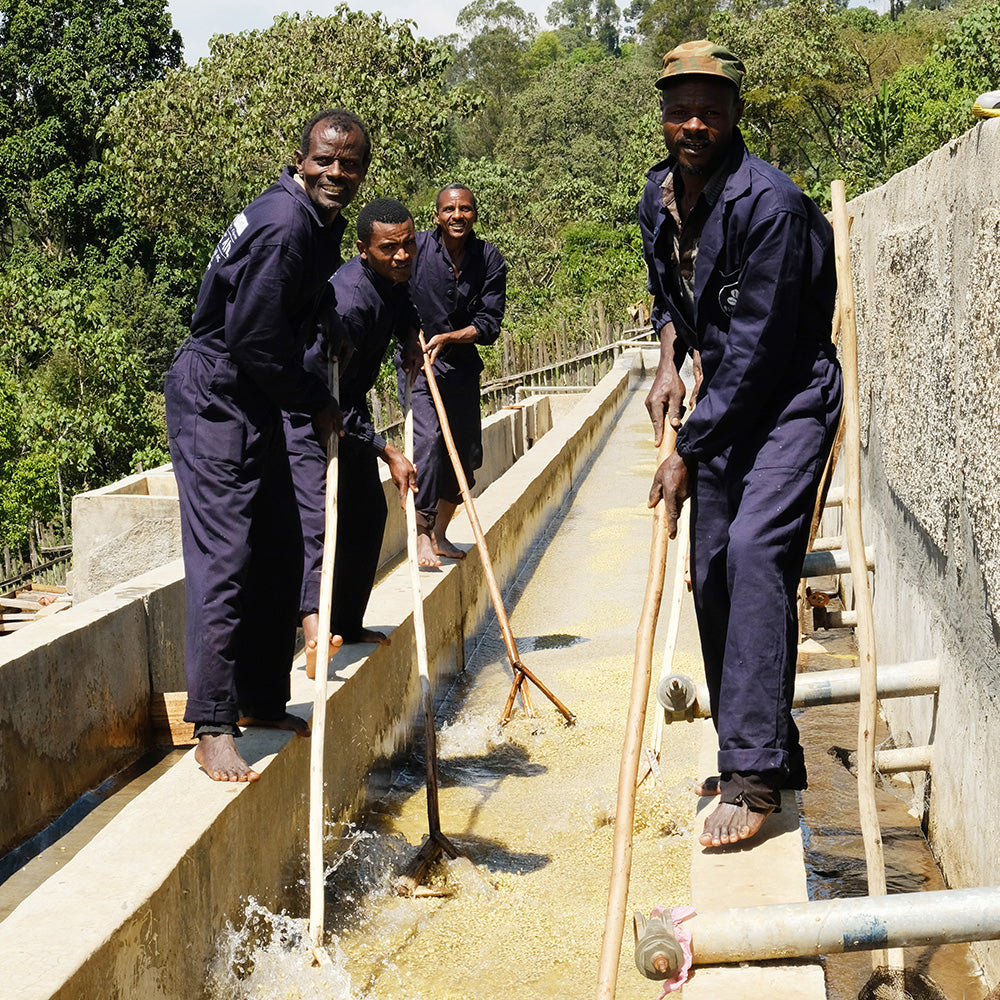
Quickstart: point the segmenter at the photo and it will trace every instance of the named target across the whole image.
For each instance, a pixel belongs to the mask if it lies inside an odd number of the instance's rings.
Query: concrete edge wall
[[[83,601],[182,555],[177,490],[170,464],[73,496],[72,511],[74,540],[72,588],[77,601]],[[512,466],[553,424],[548,398],[540,397],[516,407],[508,407],[483,420],[484,466],[477,472],[475,496]],[[398,493],[383,462],[379,464],[389,512],[379,565],[386,566],[405,552],[405,521],[398,503]],[[182,668],[169,687],[158,690],[182,689]]]
[[[21,1000],[108,1000],[141,997],[145,1000],[189,1000],[201,991],[205,971],[227,919],[237,921],[240,902],[250,895],[273,907],[289,904],[288,889],[303,872],[307,806],[309,741],[274,732],[252,730],[241,739],[241,751],[263,775],[253,786],[216,784],[203,777],[191,753],[124,808],[95,839],[0,923],[0,961],[7,991]],[[391,647],[348,647],[334,662],[327,713],[327,803],[331,816],[343,819],[364,799],[366,777],[373,763],[394,753],[408,738],[420,697],[415,667],[408,571],[404,564],[375,589],[369,617],[394,626]],[[642,353],[631,352],[510,472],[484,493],[477,507],[501,585],[508,579],[569,488],[577,481],[643,369]],[[490,610],[477,554],[423,579],[430,663],[436,678],[451,674],[462,664],[464,649]],[[309,715],[312,687],[299,664],[293,672],[293,704]],[[47,933],[55,913],[68,931],[57,940]],[[295,908],[302,914],[306,906],[300,897]]]
[[[0,792],[4,797],[0,818],[0,854],[7,851],[48,824],[83,793],[131,762],[148,746],[150,692],[184,690],[184,587],[176,491],[169,465],[74,498],[74,516],[80,520],[75,557],[84,567],[88,580],[117,579],[134,563],[163,562],[159,567],[113,587],[63,612],[7,637],[0,643],[0,672],[5,696],[0,707]],[[480,493],[522,457],[536,435],[552,428],[549,400],[541,397],[522,407],[506,409],[484,420],[484,467],[478,475]],[[405,522],[396,489],[383,466],[383,482],[389,511],[382,563],[394,562],[405,549]]]
[[[924,815],[932,846],[951,887],[995,885],[1000,802],[989,790],[1000,765],[1000,446],[1000,408],[997,404],[1000,353],[1000,121],[986,121],[879,188],[851,202],[854,279],[858,316],[862,430],[862,505],[866,543],[875,549],[874,591],[877,656],[882,664],[937,658],[942,669],[939,696],[887,701],[882,706],[897,741],[934,746],[931,781],[916,778],[912,805]],[[1000,981],[1000,942],[973,945],[990,982]]]

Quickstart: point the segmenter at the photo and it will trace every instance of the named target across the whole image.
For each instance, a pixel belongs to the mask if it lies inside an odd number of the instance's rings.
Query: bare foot
[[[753,837],[760,829],[772,809],[765,812],[755,812],[745,805],[738,805],[721,802],[706,819],[703,832],[699,838],[699,843],[705,847],[716,847],[735,844]]]
[[[433,545],[435,553],[439,556],[446,558],[457,560],[464,559],[466,554],[464,550],[458,548],[445,537],[435,535],[433,539]]]
[[[282,718],[275,720],[260,719],[252,716],[246,716],[240,719],[238,723],[241,727],[251,727],[270,728],[293,732],[300,737],[308,737],[311,732],[307,721],[299,717],[286,713]]]
[[[233,736],[227,733],[201,735],[195,751],[195,758],[209,776],[216,781],[247,782],[257,781],[260,775],[247,764],[237,750]]]
[[[721,788],[721,777],[717,774],[706,778],[694,785],[694,791],[697,796],[702,797],[712,797],[720,794]]]
[[[440,558],[433,545],[430,534],[418,532],[417,537],[417,549],[418,565],[422,567],[428,567],[439,568],[441,564]]]
[[[318,641],[317,637],[309,638],[308,633],[305,642],[305,650],[306,662],[305,666],[307,677],[311,680],[315,679]],[[338,635],[330,635],[328,661],[335,656],[343,644],[342,638]]]
[[[374,644],[385,646],[391,646],[391,640],[388,636],[381,632],[369,629],[362,628],[357,642],[361,643]]]

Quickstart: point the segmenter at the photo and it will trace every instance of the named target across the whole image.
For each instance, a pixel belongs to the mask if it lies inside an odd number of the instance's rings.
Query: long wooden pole
[[[407,549],[413,599],[413,615],[417,662],[421,689],[422,712],[424,723],[427,812],[429,839],[418,854],[414,864],[395,885],[398,894],[413,894],[426,871],[443,851],[453,858],[458,857],[458,850],[441,831],[439,808],[439,789],[435,723],[431,688],[417,544],[417,530],[416,513],[413,492],[407,489],[405,505],[407,532]],[[413,421],[411,399],[411,387],[407,378],[404,396],[404,432],[406,457],[413,462]]]
[[[690,527],[690,504],[686,504],[682,510],[675,539],[676,561],[670,600],[670,609],[659,678],[660,682],[672,673],[672,666],[678,638],[680,618],[686,586],[685,582],[686,558],[688,550]],[[637,787],[653,770],[653,761],[658,762],[660,758],[663,731],[665,723],[663,711],[657,706],[654,724],[653,738],[649,751],[651,758],[644,766],[642,775],[637,778]]]
[[[836,179],[831,185],[835,249],[841,322],[840,347],[844,380],[844,462],[845,480],[843,513],[858,620],[856,631],[861,679],[858,732],[858,783],[859,809],[866,859],[869,896],[887,895],[883,848],[875,795],[875,732],[877,717],[877,664],[875,647],[873,610],[861,520],[860,418],[856,315],[850,257],[850,237],[844,182]],[[873,966],[903,967],[902,950],[879,949],[872,952]]]
[[[457,450],[431,361],[426,352],[426,343],[422,331],[418,338],[424,354],[423,367],[436,410],[444,439],[476,541],[487,584],[493,603],[514,677],[514,683],[502,721],[508,721],[514,693],[520,689],[526,712],[532,717],[536,714],[531,704],[525,680],[531,680],[555,706],[570,724],[575,723],[575,716],[523,663],[520,659],[488,550],[485,538]]]
[[[668,540],[665,504],[662,500],[654,507],[652,540],[646,588],[636,639],[634,666],[629,707],[619,774],[618,793],[614,824],[612,869],[605,926],[602,940],[596,1000],[614,1000],[630,877],[637,778],[652,670],[653,648],[665,574]],[[657,467],[674,451],[676,432],[666,422],[657,456]]]
[[[336,549],[339,466],[339,436],[333,432],[328,439],[326,453],[327,457],[324,520],[324,538],[318,615],[317,658],[311,731],[309,820],[309,862],[310,908],[309,930],[314,960],[323,965],[332,965],[332,960],[323,945],[325,909],[325,876],[323,843],[324,821],[324,773],[326,714],[334,565]],[[332,358],[329,365],[329,386],[335,400],[339,395],[339,367],[337,359]]]

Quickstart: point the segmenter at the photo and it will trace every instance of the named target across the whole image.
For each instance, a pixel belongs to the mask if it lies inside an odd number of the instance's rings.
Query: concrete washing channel
[[[614,779],[627,680],[632,620],[614,608],[639,607],[629,586],[641,588],[649,519],[630,492],[653,472],[652,447],[640,457],[633,482],[625,483],[624,466],[637,466],[634,450],[624,454],[623,428],[632,444],[649,436],[636,386],[655,363],[654,351],[628,350],[595,388],[572,402],[563,399],[553,425],[535,409],[515,422],[508,447],[524,453],[476,501],[501,585],[526,594],[520,622],[539,633],[531,651],[549,671],[558,667],[561,646],[591,640],[590,670],[580,665],[551,681],[568,687],[581,722],[574,731],[517,717],[511,727],[530,750],[515,777],[537,779],[549,804],[564,796],[566,818],[586,814],[587,846],[569,845],[564,828],[534,801],[526,828],[553,827],[568,857],[550,859],[547,867],[567,879],[553,899],[552,881],[527,882],[530,903],[517,913],[521,929],[545,928],[524,950],[511,945],[509,980],[496,970],[483,984],[474,966],[507,946],[489,894],[449,924],[441,917],[421,923],[424,971],[356,994],[341,985],[271,987],[252,996],[339,1000],[351,996],[479,1000],[501,988],[515,1000],[591,994],[606,898],[610,835],[603,786]],[[261,912],[302,914],[309,742],[273,732],[249,731],[240,747],[263,777],[255,786],[220,786],[206,780],[188,752],[124,806],[85,846],[0,921],[0,998],[186,1000],[204,995],[207,971],[253,899]],[[676,791],[714,768],[715,738],[709,723],[668,727],[662,796],[640,810],[640,825],[651,834],[637,837],[631,904],[648,912],[650,905],[695,903],[709,962],[752,962],[741,966],[702,965],[683,992],[690,1000],[774,996],[818,1000],[826,996],[821,964],[788,958],[844,949],[872,923],[858,900],[845,900],[841,916],[820,915],[808,898],[796,799],[789,793],[755,849],[713,853],[696,847],[695,797]],[[99,594],[37,629],[30,651],[26,633],[0,649],[5,708],[0,706],[0,784],[7,802],[29,788],[53,802],[66,795],[58,774],[70,769],[85,790],[148,728],[149,678],[176,676],[178,566],[175,562]],[[372,598],[379,626],[393,629],[391,647],[354,647],[334,660],[327,712],[327,796],[331,842],[340,838],[413,736],[420,695],[414,666],[411,601],[406,568],[389,566]],[[423,574],[431,672],[442,691],[461,668],[474,676],[489,653],[491,612],[475,550],[440,574]],[[522,579],[525,563],[537,567],[555,544],[546,529],[557,512],[579,522],[590,516],[599,551],[579,552],[579,567],[539,570],[541,595],[531,595]],[[612,513],[587,511],[590,466],[614,430],[613,455],[601,457],[604,493],[621,491]],[[88,640],[101,645],[98,663],[75,703],[60,691],[60,672],[72,673]],[[392,834],[420,843],[420,792],[404,783]],[[80,726],[75,740],[36,762],[30,783],[16,773],[45,741],[31,737],[63,726]],[[631,939],[624,942],[618,996],[653,998],[660,990],[631,968]],[[964,911],[996,908],[996,889],[935,903],[957,927]],[[293,710],[308,715],[311,687],[300,666],[293,672]],[[586,617],[578,590],[595,571],[609,593],[587,594],[600,620]],[[565,775],[570,751],[602,758],[592,774]],[[447,699],[468,712],[484,699],[458,680]],[[119,706],[103,741],[86,735],[111,700]],[[619,521],[643,519],[639,542],[624,542]],[[4,837],[31,821],[26,808],[0,823]],[[459,884],[458,901],[437,902],[438,915],[480,889]],[[941,939],[903,920],[912,943]],[[496,785],[490,810],[517,813]],[[609,754],[596,739],[607,723],[618,743]],[[510,681],[499,675],[489,696],[494,704]],[[691,618],[683,626],[688,651],[696,646]],[[489,837],[460,839],[472,855]],[[555,633],[560,616],[580,634]],[[697,681],[697,654],[690,651],[686,668]],[[579,491],[581,506],[566,515],[567,499]],[[445,833],[459,814],[444,806]],[[808,941],[811,920],[825,933]],[[542,614],[552,603],[562,608],[555,617]],[[889,928],[898,917],[878,915]]]

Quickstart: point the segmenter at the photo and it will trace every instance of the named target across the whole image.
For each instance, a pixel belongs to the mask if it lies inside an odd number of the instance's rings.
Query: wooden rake
[[[407,548],[413,597],[413,616],[417,661],[420,680],[425,742],[427,811],[429,833],[410,867],[397,881],[395,887],[397,894],[407,896],[418,895],[418,888],[430,868],[443,852],[455,859],[460,855],[457,849],[440,828],[436,735],[432,692],[430,680],[417,545],[417,527],[414,497],[411,490],[407,490],[405,504],[407,531]],[[404,428],[406,457],[413,462],[413,423],[410,382],[407,376],[404,397]]]
[[[524,665],[519,656],[479,519],[474,505],[467,478],[463,470],[429,356],[424,336],[421,330],[419,340],[423,354],[423,367],[436,410],[446,446],[472,527],[489,589],[513,674],[513,682],[501,718],[501,725],[509,721],[516,696],[520,692],[525,710],[529,717],[537,717],[530,699],[527,681],[533,683],[552,703],[570,725],[575,722],[575,715]]]

